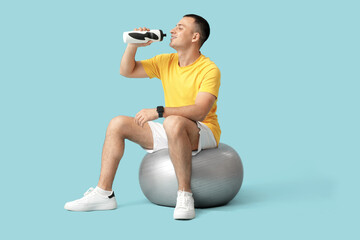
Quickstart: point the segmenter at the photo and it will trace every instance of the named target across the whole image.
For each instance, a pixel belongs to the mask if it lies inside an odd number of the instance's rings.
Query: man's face
[[[171,34],[170,46],[176,50],[186,48],[191,45],[193,38],[194,35],[195,21],[193,18],[189,17],[183,17],[178,23],[170,32]]]

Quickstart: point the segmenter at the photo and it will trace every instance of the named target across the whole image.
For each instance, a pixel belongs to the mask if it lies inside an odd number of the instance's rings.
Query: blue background
[[[359,94],[360,66],[359,6],[358,1],[210,1],[15,1],[0,2],[0,93],[1,115],[0,125],[1,193],[1,239],[97,239],[101,237],[119,239],[157,238],[162,239],[233,239],[355,239],[360,237],[358,228],[359,222]],[[115,211],[80,213],[68,212],[63,209],[65,202],[78,198],[91,186],[95,186],[99,175],[101,151],[107,125],[112,118],[118,115],[133,116],[143,108],[150,108],[164,103],[161,82],[156,79],[128,79],[119,75],[119,64],[126,46],[122,41],[122,32],[144,26],[169,32],[186,13],[196,13],[206,18],[211,26],[211,35],[201,52],[215,62],[222,71],[222,80],[218,104],[219,121],[222,128],[221,142],[227,143],[237,150],[243,161],[245,174],[243,186],[236,198],[227,206],[197,210],[197,218],[192,221],[174,221],[172,217],[173,209],[151,204],[142,194],[138,181],[138,169],[145,152],[135,144],[128,142],[114,184],[119,206]],[[164,41],[138,50],[137,60],[149,58],[157,54],[175,52],[168,46],[170,35]]]

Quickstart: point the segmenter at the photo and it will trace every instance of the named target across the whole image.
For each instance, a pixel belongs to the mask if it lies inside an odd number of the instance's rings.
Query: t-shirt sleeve
[[[153,78],[155,77],[159,79],[161,79],[161,66],[163,66],[165,60],[163,54],[162,54],[146,60],[142,60],[141,63],[145,71],[149,77],[149,78]]]
[[[216,97],[217,99],[220,86],[220,82],[221,74],[219,69],[217,68],[213,68],[205,75],[203,80],[200,86],[199,92],[206,92],[210,93]]]

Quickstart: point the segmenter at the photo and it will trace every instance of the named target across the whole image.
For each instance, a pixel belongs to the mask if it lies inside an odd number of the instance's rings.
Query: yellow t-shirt
[[[165,107],[180,107],[195,104],[195,100],[198,92],[207,92],[213,94],[217,99],[220,85],[220,71],[216,65],[208,58],[201,54],[199,58],[192,64],[181,68],[178,64],[178,53],[173,53],[171,54],[160,54],[150,59],[141,61],[142,64],[148,76],[151,78],[155,77],[161,80],[163,86],[165,98]],[[217,100],[216,100],[207,116],[202,122],[211,129],[218,144],[219,144],[221,132],[216,113],[217,107]]]

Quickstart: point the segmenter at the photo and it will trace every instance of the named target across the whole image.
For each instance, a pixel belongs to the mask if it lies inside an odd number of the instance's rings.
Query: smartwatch
[[[162,106],[157,106],[157,111],[160,119],[161,117],[162,119],[164,111],[164,107]]]

